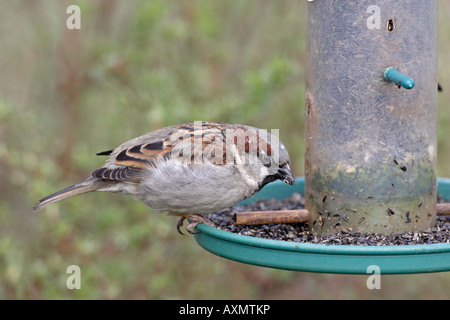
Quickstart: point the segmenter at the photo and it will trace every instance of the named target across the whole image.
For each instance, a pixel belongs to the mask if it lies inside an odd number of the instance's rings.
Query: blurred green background
[[[175,229],[176,217],[154,214],[142,204],[128,197],[104,193],[88,194],[53,205],[35,214],[30,210],[39,198],[84,179],[105,160],[95,156],[96,152],[110,149],[131,138],[167,125],[202,120],[247,124],[267,129],[280,129],[281,138],[290,151],[294,173],[298,176],[304,175],[304,140],[305,33],[306,1],[246,0],[139,0],[129,1],[107,0],[76,1],[46,0],[0,1],[0,299],[11,299],[347,299],[407,298],[412,299],[450,299],[450,273],[382,276],[382,289],[370,291],[366,286],[367,276],[319,274],[284,271],[246,265],[217,257],[200,248],[191,235],[180,236]],[[450,2],[439,0],[439,79],[445,91],[439,95],[439,125],[438,176],[450,178],[450,142],[448,138],[450,131]],[[81,7],[81,30],[68,30],[66,9],[72,3]],[[74,264],[81,267],[81,290],[66,289],[67,267]]]

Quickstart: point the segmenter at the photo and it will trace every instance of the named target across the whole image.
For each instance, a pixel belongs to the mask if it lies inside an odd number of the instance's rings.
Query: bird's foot
[[[184,235],[183,234],[180,229],[183,225],[185,219],[188,218],[192,220],[194,222],[189,223],[186,227],[186,229],[190,234],[194,234],[199,233],[194,231],[194,229],[199,223],[203,223],[207,225],[212,227],[216,227],[216,226],[213,222],[206,218],[201,215],[196,214],[192,214],[194,215],[181,216],[178,221],[177,224],[177,230],[180,234]]]

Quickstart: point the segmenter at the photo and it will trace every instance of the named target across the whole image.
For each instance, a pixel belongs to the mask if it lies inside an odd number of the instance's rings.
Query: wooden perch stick
[[[289,223],[295,223],[304,222],[308,221],[308,214],[307,210],[290,210],[268,211],[263,211],[243,212],[235,214],[235,225],[259,225],[266,224]],[[450,215],[450,203],[439,203],[436,207],[438,216]]]
[[[243,212],[235,214],[235,225],[257,225],[268,224],[287,223],[291,223],[306,222],[308,219],[308,214],[307,210],[281,210],[277,211],[263,211]]]
[[[450,203],[438,203],[436,206],[437,211],[437,215],[439,216],[450,215]]]

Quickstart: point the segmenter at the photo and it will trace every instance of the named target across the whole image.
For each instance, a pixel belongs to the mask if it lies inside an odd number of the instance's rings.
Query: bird
[[[288,151],[282,142],[274,135],[265,130],[245,125],[214,122],[195,121],[191,123],[180,124],[162,128],[130,140],[113,149],[97,153],[98,156],[108,156],[103,166],[93,171],[91,175],[80,183],[75,184],[42,199],[32,208],[34,212],[56,202],[75,196],[94,191],[103,191],[130,195],[155,211],[178,216],[177,229],[179,233],[183,234],[180,229],[186,217],[191,221],[185,228],[190,233],[196,233],[194,229],[200,222],[213,227],[216,225],[204,216],[230,207],[252,196],[269,183],[278,180],[291,185],[296,182],[290,167],[290,159]]]

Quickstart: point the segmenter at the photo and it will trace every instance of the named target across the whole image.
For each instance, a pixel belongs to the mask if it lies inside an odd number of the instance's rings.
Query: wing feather
[[[94,171],[93,176],[105,180],[109,180],[128,183],[139,183],[143,176],[144,169],[149,168],[157,168],[159,162],[168,160],[179,161],[190,164],[206,162],[216,165],[223,165],[227,162],[225,131],[227,128],[225,124],[204,122],[200,125],[194,123],[164,128],[134,139],[127,142],[115,149],[110,151],[100,152],[99,155],[111,155],[104,167]]]

